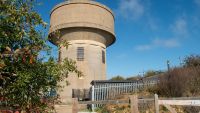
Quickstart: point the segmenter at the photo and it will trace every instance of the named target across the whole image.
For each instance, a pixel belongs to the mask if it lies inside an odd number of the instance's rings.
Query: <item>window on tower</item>
[[[77,50],[77,61],[83,61],[84,59],[84,47],[78,47]]]
[[[105,51],[102,50],[102,62],[105,63]]]
[[[59,49],[58,62],[61,62],[61,50]]]

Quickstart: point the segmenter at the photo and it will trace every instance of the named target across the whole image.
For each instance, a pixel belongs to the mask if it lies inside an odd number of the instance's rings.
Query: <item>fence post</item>
[[[129,96],[131,105],[130,104],[131,108],[131,113],[139,113],[138,106],[138,96],[136,95],[131,95],[133,96]]]
[[[95,99],[94,90],[94,85],[92,85],[92,101],[96,100]],[[94,104],[92,104],[92,110],[94,113]]]
[[[78,98],[72,98],[72,113],[78,113]]]
[[[155,113],[159,113],[159,109],[158,96],[156,93],[154,97],[155,101]]]

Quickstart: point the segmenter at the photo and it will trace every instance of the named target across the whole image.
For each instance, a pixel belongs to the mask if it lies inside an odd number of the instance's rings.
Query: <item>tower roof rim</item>
[[[101,7],[105,9],[109,12],[110,12],[114,19],[115,20],[114,12],[108,7],[107,6],[95,1],[89,0],[67,0],[69,1],[62,2],[54,6],[52,10],[50,12],[50,17],[51,15],[56,9],[65,5],[74,4],[88,4],[95,5]]]

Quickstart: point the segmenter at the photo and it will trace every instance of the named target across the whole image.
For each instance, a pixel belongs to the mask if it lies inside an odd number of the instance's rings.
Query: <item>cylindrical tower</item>
[[[81,79],[76,76],[72,74],[66,79],[70,82],[70,85],[65,87],[63,91],[60,95],[63,102],[67,102],[68,99],[71,99],[72,93],[72,89],[88,89],[92,80],[106,80],[106,47],[110,46],[115,42],[114,25],[114,16],[111,10],[107,7],[97,2],[89,0],[69,0],[64,2],[57,5],[52,9],[51,14],[50,24],[49,39],[53,44],[57,45],[64,40],[69,42],[69,46],[67,50],[66,47],[60,48],[60,52],[59,56],[60,60],[61,60],[67,57],[72,59],[76,61],[79,70],[83,72],[85,78]],[[56,38],[52,33],[57,30],[60,30],[61,36]]]

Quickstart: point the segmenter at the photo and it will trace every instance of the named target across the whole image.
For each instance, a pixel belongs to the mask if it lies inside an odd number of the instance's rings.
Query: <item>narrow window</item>
[[[77,61],[83,61],[84,59],[84,48],[82,47],[78,47],[77,50]]]
[[[58,55],[59,53],[58,58],[58,59],[59,64],[62,60],[62,52],[61,52],[63,48],[59,45],[58,48]]]
[[[59,49],[58,62],[61,62],[61,48]]]
[[[102,50],[102,61],[105,65],[105,51]]]

